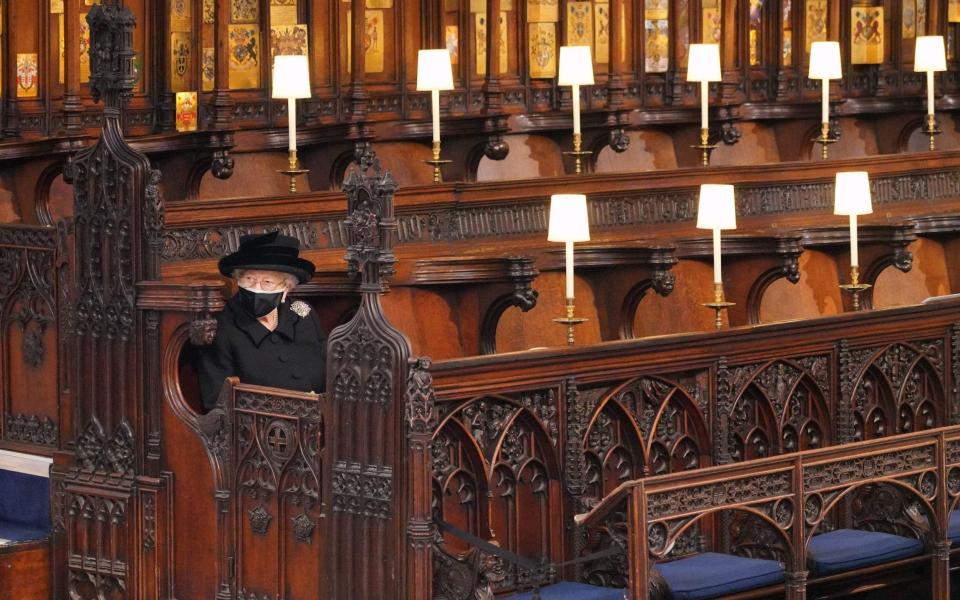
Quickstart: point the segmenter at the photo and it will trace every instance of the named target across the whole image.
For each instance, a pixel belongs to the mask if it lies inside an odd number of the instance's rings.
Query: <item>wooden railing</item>
[[[785,592],[789,599],[805,598],[807,588],[837,583],[836,578],[808,578],[808,547],[811,537],[837,526],[868,526],[875,530],[902,533],[908,504],[914,512],[912,530],[926,545],[921,561],[931,564],[934,598],[949,598],[949,541],[947,534],[951,511],[955,510],[960,492],[960,425],[911,434],[704,469],[634,480],[620,485],[587,514],[577,516],[577,522],[601,537],[614,530],[626,534],[614,543],[624,543],[631,599],[642,600],[659,597],[651,591],[651,566],[676,550],[683,537],[706,526],[710,516],[735,513],[754,520],[773,533],[768,551],[779,556],[786,570]],[[865,515],[849,508],[852,499],[873,496],[882,487],[903,504],[888,504],[883,514]],[[852,586],[867,586],[863,573],[846,574],[859,580]],[[714,541],[724,535],[714,529]]]

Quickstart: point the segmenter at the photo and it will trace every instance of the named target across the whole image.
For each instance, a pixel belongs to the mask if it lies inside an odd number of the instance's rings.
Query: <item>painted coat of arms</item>
[[[883,7],[853,7],[852,12],[851,26],[852,50],[851,63],[856,64],[880,64],[883,60]]]
[[[38,56],[35,52],[25,54],[17,54],[17,97],[38,97],[38,81],[39,77],[38,64]]]
[[[529,23],[529,54],[530,78],[552,78],[556,76],[556,38],[555,25],[551,23]]]
[[[568,3],[567,18],[567,45],[592,45],[593,41],[593,26],[592,3],[588,1],[572,1]]]
[[[230,46],[229,64],[230,70],[230,88],[235,89],[254,88],[259,87],[259,52],[258,41],[259,33],[257,27],[245,25],[230,25],[228,30]]]

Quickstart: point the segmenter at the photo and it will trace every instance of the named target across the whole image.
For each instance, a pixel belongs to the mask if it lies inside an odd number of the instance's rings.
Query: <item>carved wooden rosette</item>
[[[121,121],[122,102],[133,91],[133,15],[117,1],[107,1],[92,8],[88,16],[91,32],[91,85],[95,97],[104,99],[103,130],[96,144],[79,152],[65,167],[64,178],[74,186],[74,216],[69,255],[74,264],[66,302],[70,305],[72,330],[64,341],[64,355],[73,361],[68,379],[73,401],[73,440],[69,451],[56,455],[52,486],[63,491],[62,502],[54,506],[63,512],[55,516],[54,550],[55,596],[78,599],[157,597],[165,585],[158,576],[167,544],[158,543],[158,531],[164,531],[168,488],[160,475],[157,451],[160,441],[157,411],[159,404],[159,349],[156,312],[137,309],[137,282],[157,278],[160,234],[164,220],[163,203],[158,187],[159,173],[152,170],[148,159],[123,141]],[[91,527],[100,532],[93,537],[78,533]]]
[[[351,548],[350,552],[332,552],[324,570],[325,586],[331,597],[364,599],[399,598],[428,598],[428,586],[407,597],[405,590],[408,573],[413,574],[419,585],[429,586],[429,549],[408,547],[406,527],[420,528],[427,515],[411,513],[411,498],[429,497],[429,490],[411,490],[407,485],[411,467],[404,427],[404,403],[410,347],[408,340],[385,319],[379,298],[386,288],[386,278],[393,273],[392,236],[396,228],[393,212],[393,196],[396,186],[390,174],[382,172],[375,157],[350,173],[343,187],[348,197],[349,248],[346,257],[350,273],[361,276],[361,304],[352,320],[334,330],[329,336],[326,391],[330,412],[329,466],[324,473],[324,497],[329,498],[327,543],[333,548]],[[417,544],[422,532],[416,531],[410,535],[410,544]]]

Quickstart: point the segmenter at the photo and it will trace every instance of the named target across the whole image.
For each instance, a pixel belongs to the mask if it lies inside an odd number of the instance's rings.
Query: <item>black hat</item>
[[[254,234],[241,236],[238,250],[222,258],[218,264],[220,273],[230,277],[235,269],[250,269],[274,271],[292,274],[297,278],[299,283],[304,283],[312,277],[315,271],[315,264],[305,259],[299,258],[299,241],[291,236],[280,235],[277,230],[266,234]]]

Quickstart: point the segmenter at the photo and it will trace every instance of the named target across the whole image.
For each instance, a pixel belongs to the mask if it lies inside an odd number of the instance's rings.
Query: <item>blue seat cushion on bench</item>
[[[960,542],[960,510],[953,510],[950,515],[947,537],[953,542]]]
[[[51,524],[49,501],[49,478],[6,470],[0,470],[0,523],[45,531],[49,531]]]
[[[920,554],[923,550],[923,542],[919,540],[886,533],[849,529],[841,529],[814,536],[809,544],[807,553],[813,572],[818,575],[827,575],[905,558]]]
[[[772,560],[756,559],[718,553],[706,552],[669,562],[659,563],[656,567],[667,583],[675,600],[697,600],[711,598],[776,584],[784,581],[784,568],[782,564]]]
[[[541,600],[624,600],[624,590],[619,588],[611,588],[595,586],[581,583],[567,582],[559,582],[545,587],[541,587],[539,591]],[[511,596],[502,600],[530,600],[534,597],[532,592],[526,592]]]
[[[46,539],[49,535],[49,528],[37,528],[0,521],[0,547],[12,543],[17,543],[21,542]]]

